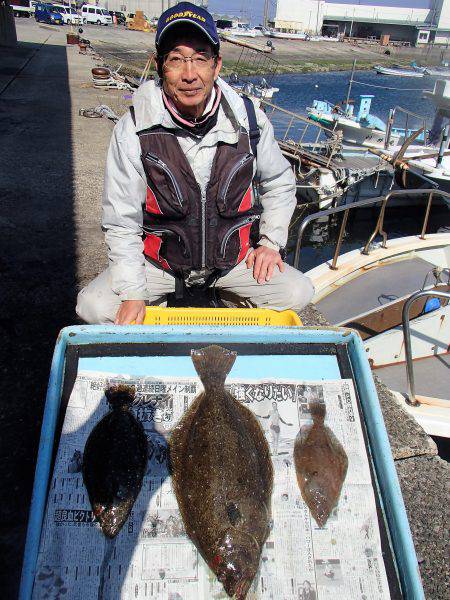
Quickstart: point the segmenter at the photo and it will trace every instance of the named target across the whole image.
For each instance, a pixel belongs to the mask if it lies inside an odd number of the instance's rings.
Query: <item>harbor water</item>
[[[355,113],[359,103],[359,95],[364,94],[373,94],[371,113],[386,121],[390,109],[399,106],[427,118],[430,126],[434,114],[433,103],[428,99],[423,97],[422,90],[433,90],[435,79],[430,77],[416,78],[407,78],[379,75],[374,71],[355,71],[350,98],[355,102]],[[295,74],[285,74],[275,76],[272,84],[280,89],[274,96],[274,102],[281,107],[306,116],[306,107],[311,106],[314,99],[327,100],[334,104],[345,100],[351,73],[347,71],[335,72]],[[412,125],[417,124],[412,121]]]
[[[360,94],[373,94],[371,113],[386,121],[390,109],[399,106],[419,115],[427,120],[427,128],[431,127],[434,114],[433,102],[423,96],[423,90],[433,90],[435,79],[429,77],[419,78],[406,78],[378,75],[373,71],[356,71],[350,97],[354,101],[356,114]],[[272,85],[279,88],[273,99],[273,103],[283,108],[306,117],[306,107],[311,106],[314,99],[327,100],[334,104],[344,101],[346,97],[350,75],[349,71],[337,72],[294,74],[286,74],[275,76]],[[334,252],[340,224],[340,218],[329,219],[323,218],[312,224],[307,230],[300,263],[301,270],[306,271],[331,258]],[[419,234],[424,216],[426,196],[422,205],[396,205],[395,201],[389,202],[385,218],[385,228],[390,238]],[[351,211],[347,227],[347,234],[342,245],[341,253],[355,249],[365,244],[375,226],[379,211],[377,207]],[[444,205],[436,203],[432,207],[428,229],[429,234],[450,225],[450,211]],[[288,248],[291,261],[296,241],[298,226],[304,216],[318,210],[317,204],[314,208],[299,207],[291,225]],[[289,120],[275,114],[272,120],[277,136],[282,136]],[[408,128],[415,128],[421,125],[420,120],[409,117]],[[394,124],[399,127],[405,127],[405,117],[399,113],[399,118]],[[290,132],[290,136],[295,140],[294,126]],[[384,190],[389,191],[390,182]],[[298,125],[299,132],[302,126]]]

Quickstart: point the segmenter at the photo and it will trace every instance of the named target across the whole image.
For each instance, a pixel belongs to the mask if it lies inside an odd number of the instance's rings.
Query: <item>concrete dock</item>
[[[1,598],[12,599],[17,595],[39,434],[52,351],[60,328],[76,322],[74,308],[77,291],[106,266],[106,251],[100,226],[100,208],[105,158],[113,124],[105,119],[89,119],[79,116],[79,109],[106,104],[117,110],[125,105],[124,92],[97,90],[91,86],[90,71],[95,64],[90,56],[79,54],[77,46],[66,46],[66,29],[28,24],[18,25],[19,46],[12,49],[0,48],[0,241],[1,303],[3,310],[0,320],[0,360],[3,392],[0,403],[0,580]],[[382,384],[378,384],[378,391],[415,543],[427,599],[441,600],[448,596],[450,573],[448,558],[448,536],[449,510],[448,493],[449,465],[438,457],[435,444],[395,402]],[[305,325],[327,324],[313,307],[308,307],[302,314]]]

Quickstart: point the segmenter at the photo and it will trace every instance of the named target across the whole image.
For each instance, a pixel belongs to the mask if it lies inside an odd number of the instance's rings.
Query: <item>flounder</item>
[[[105,390],[105,395],[112,409],[97,424],[88,437],[84,451],[82,472],[92,508],[104,534],[109,538],[115,537],[127,519],[140,490],[147,463],[148,444],[143,427],[129,409],[135,394],[134,388],[126,385],[118,385]]]
[[[328,427],[323,424],[326,412],[325,404],[317,402],[310,405],[310,409],[314,424],[303,427],[296,437],[294,449],[294,459],[298,484],[303,498],[319,526],[323,527],[332,511],[337,504],[343,483],[347,474],[348,459],[342,444]]]
[[[173,485],[187,533],[223,586],[227,594],[241,600],[245,598],[258,569],[262,547],[268,535],[273,474],[269,448],[260,425],[251,411],[239,403],[224,387],[225,379],[234,363],[237,354],[218,346],[211,346],[192,352],[192,360],[205,389],[194,401],[172,433],[169,447]]]

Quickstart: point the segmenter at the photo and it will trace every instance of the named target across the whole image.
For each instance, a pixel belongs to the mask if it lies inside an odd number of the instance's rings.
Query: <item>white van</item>
[[[65,24],[81,24],[82,20],[75,8],[59,4],[52,5],[56,8],[63,18]]]
[[[84,24],[93,23],[99,25],[107,25],[112,24],[112,18],[108,11],[103,7],[86,4],[81,7],[81,13],[82,19]]]

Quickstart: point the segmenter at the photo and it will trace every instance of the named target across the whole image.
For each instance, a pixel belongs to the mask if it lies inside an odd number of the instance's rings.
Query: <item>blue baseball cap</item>
[[[217,52],[220,46],[220,41],[212,15],[206,10],[189,2],[181,2],[178,4],[168,9],[162,13],[158,20],[155,42],[156,49],[159,50],[161,45],[161,41],[165,36],[175,25],[190,24],[195,26],[207,37]]]

